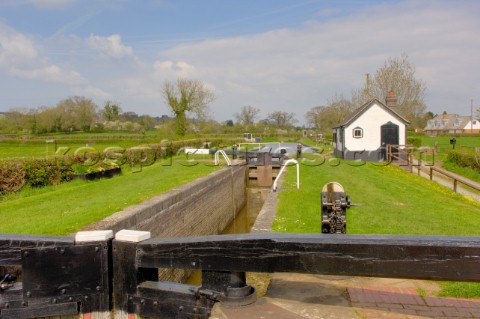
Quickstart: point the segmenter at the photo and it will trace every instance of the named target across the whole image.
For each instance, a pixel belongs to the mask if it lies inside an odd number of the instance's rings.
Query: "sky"
[[[480,1],[472,0],[201,0],[0,0],[0,112],[15,108],[36,108],[42,106],[54,106],[61,100],[78,95],[91,99],[102,109],[106,101],[118,103],[123,110],[155,116],[172,115],[162,96],[161,87],[165,82],[183,78],[201,81],[214,92],[216,99],[210,105],[211,116],[218,121],[232,120],[242,106],[252,106],[261,110],[260,119],[275,111],[294,113],[299,123],[305,123],[305,114],[313,107],[327,104],[335,96],[351,97],[352,92],[363,87],[366,73],[373,75],[389,59],[405,54],[416,70],[415,77],[425,82],[427,111],[435,113],[447,112],[470,116],[472,101],[474,110],[480,107]]]

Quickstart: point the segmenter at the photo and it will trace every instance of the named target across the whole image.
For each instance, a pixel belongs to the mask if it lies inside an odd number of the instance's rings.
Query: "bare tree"
[[[353,93],[352,100],[353,104],[364,103],[372,98],[376,98],[383,102],[387,96],[388,92],[392,90],[395,94],[397,98],[398,113],[416,125],[423,121],[426,106],[424,100],[426,92],[426,84],[421,80],[416,78],[414,66],[410,63],[406,54],[402,54],[402,57],[389,58],[380,69],[377,70],[372,80],[367,80],[363,89]]]
[[[258,116],[260,112],[260,109],[250,106],[243,106],[240,111],[239,113],[235,113],[234,116],[239,123],[245,126],[254,124],[255,120]]]
[[[184,79],[179,78],[176,82],[165,82],[163,86],[162,91],[165,100],[175,116],[176,133],[181,136],[185,135],[188,123],[187,118],[187,112],[191,112],[199,117],[205,117],[208,111],[208,104],[215,99],[213,92],[204,85],[201,81]]]
[[[268,114],[267,119],[273,124],[277,126],[282,129],[284,129],[293,126],[297,121],[294,114],[292,113],[277,111]]]

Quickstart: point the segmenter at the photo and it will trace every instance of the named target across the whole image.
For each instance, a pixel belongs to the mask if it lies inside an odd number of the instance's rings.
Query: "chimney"
[[[393,90],[390,90],[390,92],[388,92],[386,99],[386,106],[390,108],[395,111],[396,111],[397,103],[397,98],[394,93]]]

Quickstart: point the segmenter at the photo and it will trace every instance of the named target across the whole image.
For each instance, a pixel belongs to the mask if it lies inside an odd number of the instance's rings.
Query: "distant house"
[[[427,125],[424,129],[425,134],[429,136],[433,136],[451,134],[459,134],[464,133],[468,134],[473,133],[480,133],[480,120],[476,119],[469,116],[460,116],[457,114],[442,114],[436,116],[432,119],[427,121]]]
[[[392,90],[388,95],[386,101],[386,105],[375,99],[365,104],[350,114],[339,124],[334,128],[333,135],[334,156],[349,160],[380,161],[385,159],[386,144],[401,145],[405,145],[407,138],[407,126],[410,122],[399,115],[396,111],[396,104],[397,98]]]

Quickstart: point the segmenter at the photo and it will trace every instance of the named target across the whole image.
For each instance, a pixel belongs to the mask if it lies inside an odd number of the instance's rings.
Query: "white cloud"
[[[282,29],[256,35],[221,39],[181,45],[161,53],[164,61],[184,61],[195,68],[198,78],[215,84],[221,94],[215,103],[214,109],[221,118],[226,118],[237,111],[240,106],[251,104],[262,109],[265,114],[277,109],[294,111],[301,120],[308,109],[316,105],[324,104],[337,93],[349,96],[352,91],[362,86],[365,72],[374,73],[390,57],[397,57],[406,52],[417,69],[417,76],[426,81],[429,94],[427,98],[427,107],[435,112],[449,104],[454,112],[457,104],[470,97],[467,92],[474,90],[480,81],[479,72],[472,72],[472,67],[480,54],[480,44],[478,40],[480,4],[468,1],[451,3],[447,1],[407,1],[385,5],[378,5],[341,18],[306,23],[303,27],[296,29]]]
[[[166,61],[155,61],[153,65],[154,71],[158,78],[168,79],[183,78],[190,78],[195,77],[196,73],[195,67],[186,62],[182,61],[173,62],[173,61],[168,60]]]
[[[106,55],[117,59],[126,57],[133,56],[133,51],[132,47],[126,46],[122,44],[122,40],[120,35],[116,34],[106,37],[91,35],[87,40],[87,44],[94,49]]]
[[[33,38],[15,31],[0,23],[0,72],[19,78],[35,80],[40,85],[44,82],[63,83],[69,92],[58,92],[63,98],[73,92],[95,98],[100,105],[106,99],[118,100],[125,110],[158,115],[161,111],[167,113],[160,91],[163,82],[181,77],[198,79],[214,87],[217,97],[211,107],[217,120],[230,119],[244,104],[261,108],[263,116],[275,110],[295,112],[298,120],[303,121],[305,113],[313,106],[324,104],[336,94],[342,94],[348,97],[352,91],[362,87],[365,73],[374,73],[388,58],[408,54],[417,71],[417,75],[426,82],[428,88],[427,107],[436,114],[444,110],[468,114],[470,98],[480,99],[480,73],[475,69],[480,52],[478,37],[480,30],[480,3],[473,1],[412,0],[408,1],[391,1],[386,4],[372,5],[356,12],[322,11],[312,20],[297,28],[285,28],[263,33],[181,44],[160,52],[153,52],[134,42],[126,46],[119,33],[108,36],[92,35],[84,39],[79,36],[63,36],[94,18],[96,13],[87,14],[58,30],[58,36],[45,39]],[[467,104],[465,109],[458,108],[463,103]],[[142,54],[143,62],[135,54]],[[129,39],[135,39],[135,35],[130,35]]]
[[[86,96],[93,99],[100,101],[104,101],[113,99],[112,95],[97,87],[91,86],[92,85],[88,85],[84,87],[74,87],[73,90],[74,95],[82,96]]]
[[[16,76],[21,78],[38,80],[50,82],[67,83],[75,84],[76,83],[83,82],[81,75],[76,72],[63,70],[57,66],[53,65],[46,65],[46,66],[34,68],[24,69],[12,66],[10,69],[10,73]]]
[[[70,83],[79,83],[84,81],[81,75],[75,71],[65,70],[57,65],[50,63],[46,57],[41,55],[38,50],[34,41],[30,38],[13,30],[5,25],[0,25],[0,70],[2,69],[13,76],[26,79],[32,79],[49,82]]]

